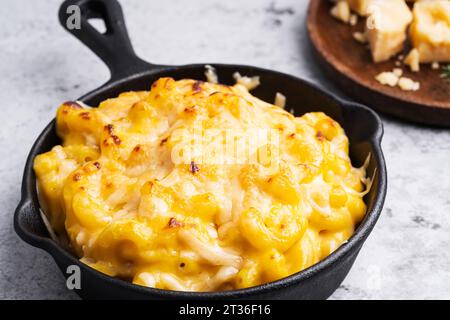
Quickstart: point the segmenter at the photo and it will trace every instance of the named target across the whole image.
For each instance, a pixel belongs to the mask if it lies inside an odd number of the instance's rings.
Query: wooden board
[[[327,75],[347,94],[354,99],[367,105],[378,111],[386,113],[405,119],[419,123],[450,127],[450,83],[440,78],[441,70],[433,70],[430,65],[422,65],[419,73],[411,72],[408,66],[402,66],[405,76],[420,82],[421,88],[417,91],[404,91],[397,87],[390,87],[382,85],[375,80],[376,75],[384,71],[391,71],[396,67],[394,58],[387,62],[373,64],[367,45],[361,44],[353,39],[353,32],[364,30],[365,19],[359,18],[357,26],[351,26],[341,22],[330,15],[331,3],[326,0],[310,0],[310,5],[308,11],[307,26],[310,39],[315,50],[317,59]],[[406,56],[407,49],[402,54]]]

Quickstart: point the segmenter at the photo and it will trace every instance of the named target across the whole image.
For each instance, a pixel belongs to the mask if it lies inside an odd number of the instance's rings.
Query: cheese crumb
[[[411,50],[405,59],[405,64],[409,65],[411,69],[413,72],[417,72],[420,71],[420,65],[419,63],[420,59],[419,52],[416,48]]]
[[[435,70],[439,69],[440,65],[439,62],[433,62],[431,66],[432,69]]]
[[[361,32],[354,32],[353,34],[353,38],[358,42],[363,44],[367,42],[367,39],[365,34]]]
[[[401,77],[403,73],[403,70],[399,68],[394,68],[392,72],[398,77]]]
[[[331,9],[330,14],[337,19],[343,21],[341,22],[349,23],[351,12],[350,13],[350,8],[347,2],[345,1],[340,1]]]
[[[383,85],[387,85],[393,87],[395,87],[397,84],[399,80],[399,77],[393,72],[382,72],[376,76],[376,80]]]
[[[358,22],[358,16],[355,14],[351,14],[351,15],[349,19],[349,23],[351,26],[355,26]]]
[[[401,77],[398,82],[398,86],[403,90],[406,91],[416,91],[420,89],[420,83],[418,82],[416,82],[409,78],[403,77]]]
[[[207,80],[207,82],[217,84],[218,82],[218,77],[215,68],[210,65],[205,65],[205,69],[206,69],[205,73],[204,73]]]
[[[409,78],[403,77],[402,78],[403,70],[399,68],[395,68],[390,72],[383,72],[376,76],[376,80],[383,85],[387,85],[391,87],[399,86],[401,90],[408,91],[416,91],[420,89],[420,83],[416,82]]]
[[[282,94],[278,92],[277,91],[275,98],[274,105],[278,106],[282,108],[285,108],[286,102],[286,97]]]

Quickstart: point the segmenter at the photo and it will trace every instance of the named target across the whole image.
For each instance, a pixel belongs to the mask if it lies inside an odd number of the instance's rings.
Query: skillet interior
[[[36,187],[36,181],[32,166],[36,155],[47,151],[60,142],[56,135],[54,119],[46,128],[37,140],[30,153],[26,165],[22,187],[22,199],[15,213],[15,227],[18,234],[26,241],[49,252],[64,273],[68,265],[78,265],[82,272],[82,288],[76,292],[84,298],[122,298],[129,299],[168,298],[187,298],[200,299],[223,298],[290,298],[317,299],[326,298],[337,288],[348,272],[361,246],[373,227],[380,214],[386,191],[386,174],[384,161],[380,146],[383,131],[380,119],[374,112],[364,106],[343,101],[307,82],[292,76],[273,71],[247,66],[211,64],[216,68],[221,83],[234,84],[233,73],[237,71],[244,75],[259,75],[262,83],[251,93],[267,102],[273,102],[276,92],[283,93],[287,98],[287,109],[293,108],[297,117],[309,111],[323,111],[341,124],[350,140],[350,156],[354,166],[361,166],[368,154],[372,155],[367,174],[372,176],[376,173],[372,188],[365,198],[368,208],[365,218],[349,241],[324,260],[303,271],[278,281],[247,289],[210,293],[195,293],[179,292],[140,287],[124,281],[106,276],[83,264],[75,257],[51,240],[39,214],[39,206]],[[96,105],[105,99],[117,96],[121,92],[132,90],[148,90],[153,81],[161,77],[168,76],[178,79],[187,78],[204,79],[204,64],[170,67],[156,66],[148,64],[134,57],[133,66],[126,70],[123,60],[118,67],[113,67],[119,60],[111,62],[105,59],[113,74],[113,79],[104,86],[78,99],[90,105]],[[97,0],[93,2],[105,5],[119,5],[114,1]],[[125,71],[114,73],[114,70]]]

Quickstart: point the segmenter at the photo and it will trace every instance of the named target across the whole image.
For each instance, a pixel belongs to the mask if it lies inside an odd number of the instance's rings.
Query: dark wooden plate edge
[[[395,117],[416,123],[430,125],[438,127],[450,127],[450,109],[414,103],[397,98],[372,89],[351,78],[346,74],[337,69],[329,60],[324,52],[318,49],[320,45],[318,42],[320,37],[315,26],[315,15],[321,0],[311,0],[308,8],[307,19],[308,38],[314,51],[314,58],[327,77],[340,89],[350,97],[355,99],[363,103],[377,111],[391,115]]]

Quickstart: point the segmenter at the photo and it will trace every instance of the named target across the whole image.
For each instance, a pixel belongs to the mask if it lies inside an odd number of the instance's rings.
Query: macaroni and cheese
[[[149,287],[186,291],[216,291],[250,287],[283,278],[313,265],[333,252],[351,236],[367,210],[362,198],[371,186],[364,167],[354,168],[350,161],[348,140],[341,126],[323,113],[316,112],[297,117],[279,107],[262,101],[250,94],[243,84],[229,86],[187,79],[176,81],[171,78],[161,78],[153,84],[150,91],[128,92],[102,102],[97,108],[90,108],[78,102],[66,102],[59,107],[56,120],[57,132],[63,143],[36,157],[34,165],[42,208],[56,234],[67,236],[73,249],[83,262],[103,273]]]

